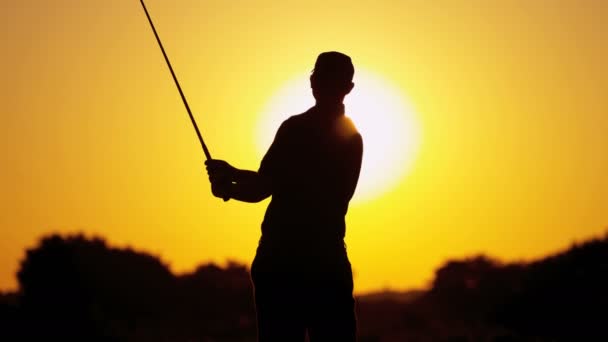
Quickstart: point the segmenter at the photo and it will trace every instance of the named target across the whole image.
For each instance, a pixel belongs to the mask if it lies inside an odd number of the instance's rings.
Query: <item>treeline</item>
[[[608,341],[608,233],[604,238],[592,240],[576,245],[563,252],[533,262],[504,264],[483,255],[462,260],[449,261],[437,270],[430,290],[404,304],[395,299],[368,302],[360,300],[361,341],[549,341]]]
[[[200,266],[193,273],[176,276],[156,257],[146,253],[109,247],[104,240],[98,238],[88,239],[81,235],[64,237],[53,235],[42,239],[37,247],[26,252],[26,257],[18,271],[19,293],[14,295],[12,303],[2,305],[0,341],[34,341],[42,338],[61,341],[249,341],[255,340],[255,315],[251,283],[247,268],[241,265],[231,264],[223,268],[210,264]]]
[[[255,314],[251,284],[247,267],[232,263],[223,268],[209,263],[188,274],[174,276],[159,258],[146,253],[110,247],[101,238],[51,235],[40,240],[39,245],[27,251],[18,273],[19,289],[17,293],[0,294],[0,341],[47,340],[78,341],[255,341]],[[357,304],[360,342],[425,341],[583,341],[608,340],[608,320],[605,312],[608,302],[608,235],[572,247],[565,251],[534,262],[504,264],[485,256],[449,261],[438,269],[430,290],[405,293],[382,293],[358,297]]]

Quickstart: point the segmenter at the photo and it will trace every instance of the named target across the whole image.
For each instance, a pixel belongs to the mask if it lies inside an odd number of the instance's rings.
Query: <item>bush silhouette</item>
[[[0,294],[0,341],[22,340],[103,341],[254,341],[256,336],[253,291],[247,267],[232,262],[223,268],[213,264],[202,264],[192,273],[174,275],[160,259],[152,255],[127,248],[122,249],[109,247],[103,239],[73,235],[67,236],[51,235],[41,239],[37,246],[27,251],[18,274],[20,288],[17,294]],[[608,305],[608,235],[601,238],[574,245],[562,252],[533,262],[505,264],[484,255],[458,260],[450,260],[440,267],[429,291],[389,292],[358,297],[359,341],[557,341],[608,340],[603,311]]]
[[[362,341],[536,341],[591,341],[608,340],[604,311],[608,303],[608,235],[600,239],[593,239],[574,246],[563,252],[533,262],[504,264],[483,255],[461,260],[450,260],[438,269],[429,291],[406,303],[389,299],[379,302],[370,302],[361,297],[359,304]]]
[[[101,238],[88,239],[81,235],[64,237],[53,235],[41,240],[39,246],[28,251],[18,273],[22,310],[27,315],[28,325],[35,327],[29,333],[39,336],[67,339],[115,341],[201,341],[209,339],[236,340],[252,339],[255,335],[254,315],[249,274],[244,266],[231,264],[225,269],[212,265],[201,266],[194,273],[175,277],[158,258],[148,254],[127,249],[110,248]]]

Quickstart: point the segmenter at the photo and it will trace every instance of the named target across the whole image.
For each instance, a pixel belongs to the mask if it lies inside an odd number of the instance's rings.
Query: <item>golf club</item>
[[[140,0],[142,6],[145,12],[147,18],[152,28],[154,34],[162,52],[166,62],[168,66],[174,81],[177,87],[188,114],[196,132],[201,145],[207,160],[213,159],[212,158],[199,130],[198,126],[192,113],[185,96],[183,92],[167,55],[157,32],[150,16],[145,5],[143,0]]]

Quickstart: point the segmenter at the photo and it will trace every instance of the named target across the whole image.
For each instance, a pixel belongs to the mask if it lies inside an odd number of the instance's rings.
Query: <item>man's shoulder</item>
[[[313,112],[314,107],[311,107],[311,108],[301,113],[290,116],[286,121],[288,120],[294,123],[300,123],[306,121],[310,119]]]
[[[362,137],[352,119],[346,116],[343,116],[336,120],[335,126],[335,130],[337,135],[340,139],[344,141],[353,142],[362,141]]]
[[[308,121],[309,117],[309,110],[308,110],[302,113],[289,116],[286,120],[285,119],[281,125],[282,129],[296,129],[300,127]]]

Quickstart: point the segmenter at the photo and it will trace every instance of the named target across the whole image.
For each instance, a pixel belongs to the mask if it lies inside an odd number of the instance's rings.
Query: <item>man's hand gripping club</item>
[[[241,201],[250,203],[259,202],[272,195],[271,187],[266,180],[254,171],[236,169],[225,161],[212,159],[205,162],[207,171],[211,184],[211,188],[213,195],[226,201],[231,198]]]
[[[232,166],[225,161],[221,160],[212,159],[205,162],[205,163],[211,186],[212,194],[216,197],[221,198],[225,201],[227,201],[231,198],[232,188],[237,169]]]

